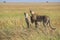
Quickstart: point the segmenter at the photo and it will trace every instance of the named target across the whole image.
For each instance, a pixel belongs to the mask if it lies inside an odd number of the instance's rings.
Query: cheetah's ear
[[[26,12],[24,12],[24,16],[26,16]]]
[[[26,12],[23,13],[26,14]]]
[[[32,13],[32,11],[33,10],[29,9],[30,13]]]

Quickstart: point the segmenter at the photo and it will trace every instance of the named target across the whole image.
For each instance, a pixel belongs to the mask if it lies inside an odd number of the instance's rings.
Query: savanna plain
[[[60,40],[60,3],[0,3],[0,40]],[[46,15],[50,17],[50,21],[53,28],[57,28],[55,30],[51,30],[48,26],[46,32],[42,24],[39,26],[38,25],[38,29],[37,27],[36,29],[34,25],[29,26],[31,27],[29,28],[28,29],[25,21],[24,12],[27,12],[30,16],[29,9],[33,10],[36,14],[37,15]]]

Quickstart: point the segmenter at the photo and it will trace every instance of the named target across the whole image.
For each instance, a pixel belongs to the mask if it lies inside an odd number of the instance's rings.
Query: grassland
[[[33,3],[29,4],[31,3],[27,4],[26,3],[24,4],[20,4],[22,3],[18,4],[14,4],[10,3],[12,4],[6,3],[0,3],[0,40],[60,40],[60,3]],[[57,28],[56,29],[55,31],[50,29],[49,27],[45,32],[43,25],[39,26],[38,26],[37,30],[33,25],[28,29],[25,22],[23,13],[26,12],[30,13],[29,12],[29,9],[31,9],[36,12],[37,15],[48,15],[50,17],[52,26]]]

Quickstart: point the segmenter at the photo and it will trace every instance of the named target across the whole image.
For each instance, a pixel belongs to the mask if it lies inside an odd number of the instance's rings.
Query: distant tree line
[[[3,3],[6,3],[6,1],[3,1]]]
[[[45,2],[48,3],[48,1]]]
[[[6,3],[6,1],[3,1],[3,3]],[[45,2],[48,3],[48,1]]]

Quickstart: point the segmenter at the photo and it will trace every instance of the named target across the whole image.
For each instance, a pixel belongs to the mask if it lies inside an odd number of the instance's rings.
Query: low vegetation
[[[38,5],[37,4],[32,6],[32,5],[26,5],[26,6],[25,5],[23,6],[23,5],[20,6],[20,5],[18,5],[16,6],[16,5],[0,5],[0,40],[60,40],[60,5]],[[50,17],[51,20],[51,25],[56,28],[56,30],[52,30],[49,27],[47,27],[47,30],[45,30],[42,24],[40,26],[38,26],[38,28],[35,28],[35,26],[33,25],[30,26],[30,28],[27,28],[27,25],[26,25],[25,19],[24,19],[24,14],[23,14],[25,11],[29,13],[29,9],[31,9],[36,12],[37,15],[48,15]],[[37,5],[37,6],[36,6]],[[22,6],[22,7],[21,6]]]

